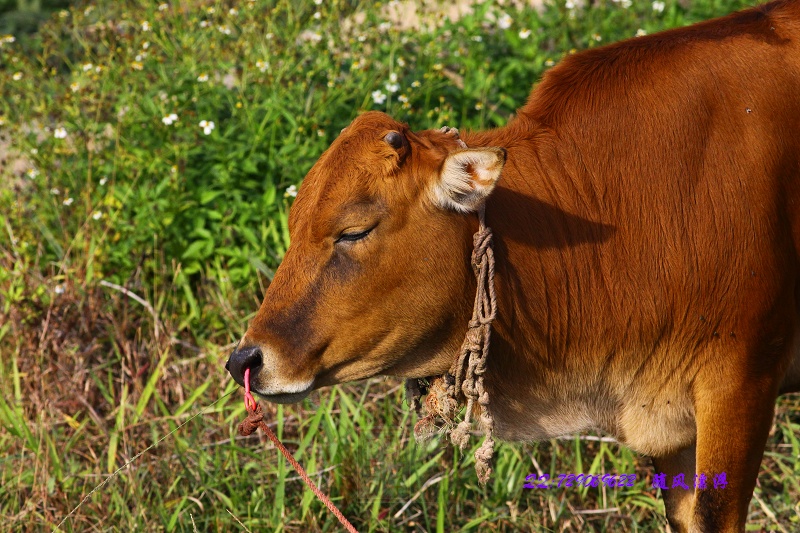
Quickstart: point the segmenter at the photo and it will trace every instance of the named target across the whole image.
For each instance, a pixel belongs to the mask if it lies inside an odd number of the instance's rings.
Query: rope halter
[[[492,472],[490,465],[494,449],[494,420],[489,411],[489,396],[484,387],[484,378],[490,343],[491,325],[497,314],[497,303],[494,283],[495,265],[492,243],[492,231],[485,224],[485,206],[481,205],[477,213],[480,228],[473,236],[472,268],[477,281],[477,288],[472,317],[468,325],[468,329],[457,358],[446,375],[433,379],[410,379],[406,381],[406,393],[412,405],[421,416],[420,398],[425,390],[428,394],[424,406],[426,413],[415,426],[414,432],[417,440],[425,440],[434,434],[437,420],[443,423],[442,432],[449,432],[452,443],[462,449],[467,446],[472,424],[472,416],[476,401],[480,408],[480,422],[486,437],[483,443],[475,453],[476,471],[479,481],[485,485]],[[454,418],[463,399],[466,399],[466,412],[463,420],[454,428]],[[455,136],[462,148],[467,148],[455,129],[444,127],[439,131]]]

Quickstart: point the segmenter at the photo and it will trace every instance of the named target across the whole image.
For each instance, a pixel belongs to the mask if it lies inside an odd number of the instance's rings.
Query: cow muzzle
[[[275,356],[267,349],[266,353],[258,346],[248,346],[233,351],[225,366],[231,376],[240,386],[244,386],[244,377],[246,369],[250,369],[250,386],[253,393],[273,403],[296,403],[305,398],[313,389],[314,379],[281,379],[275,363]]]

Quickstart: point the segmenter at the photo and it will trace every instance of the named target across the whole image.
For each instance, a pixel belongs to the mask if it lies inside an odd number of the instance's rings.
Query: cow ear
[[[494,188],[501,174],[506,158],[506,152],[504,148],[490,147],[486,148],[467,149],[455,151],[448,155],[442,166],[439,177],[434,187],[434,199],[438,205],[464,212],[476,211],[485,201]]]

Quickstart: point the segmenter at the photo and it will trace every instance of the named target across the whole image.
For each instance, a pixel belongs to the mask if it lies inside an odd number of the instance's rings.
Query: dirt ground
[[[417,29],[423,29],[428,24],[438,24],[446,18],[450,20],[455,21],[468,14],[472,13],[474,5],[487,3],[486,0],[457,0],[453,1],[431,0],[407,0],[390,2],[384,8],[387,20],[400,30]],[[500,7],[514,10],[526,5],[540,9],[546,0],[496,0],[492,3]]]

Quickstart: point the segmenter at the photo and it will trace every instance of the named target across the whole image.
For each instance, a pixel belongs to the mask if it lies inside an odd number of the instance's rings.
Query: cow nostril
[[[234,351],[229,358],[226,368],[237,383],[243,386],[244,382],[244,373],[247,368],[254,370],[262,364],[262,353],[259,347],[245,347]]]

